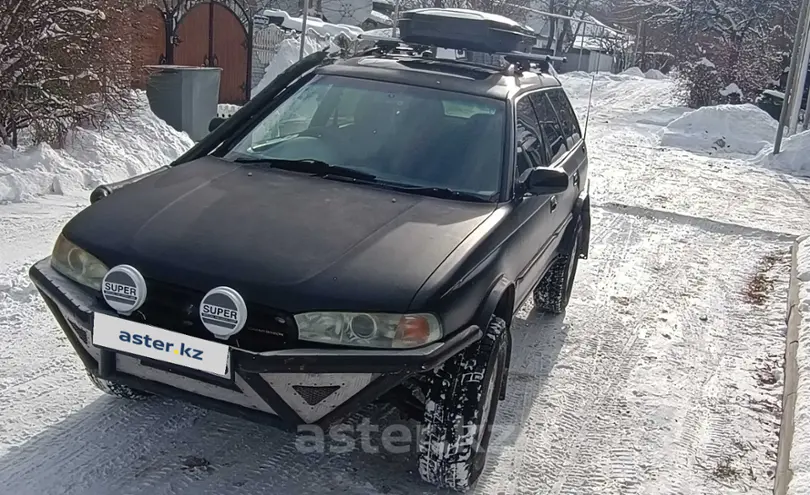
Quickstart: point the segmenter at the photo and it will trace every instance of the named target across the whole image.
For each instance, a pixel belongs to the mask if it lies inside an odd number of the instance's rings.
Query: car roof
[[[450,91],[505,100],[512,98],[520,93],[530,90],[553,87],[561,87],[560,83],[553,75],[536,72],[526,72],[510,75],[500,68],[470,62],[405,55],[370,55],[348,58],[318,69],[316,73],[382,81],[417,86],[437,88]]]

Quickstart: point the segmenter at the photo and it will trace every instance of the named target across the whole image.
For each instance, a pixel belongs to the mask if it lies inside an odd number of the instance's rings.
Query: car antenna
[[[592,79],[589,94],[588,105],[587,109],[586,116],[585,128],[583,132],[583,142],[587,138],[587,134],[590,114],[591,110],[591,106],[593,90],[595,81],[595,72],[592,76]]]

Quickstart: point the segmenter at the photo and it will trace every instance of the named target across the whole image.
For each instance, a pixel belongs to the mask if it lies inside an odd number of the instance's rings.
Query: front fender
[[[499,302],[503,296],[513,287],[513,283],[504,276],[501,276],[491,287],[487,296],[479,307],[473,323],[482,329],[486,329],[492,316],[495,312]],[[509,315],[510,319],[513,312],[513,308],[509,307]]]

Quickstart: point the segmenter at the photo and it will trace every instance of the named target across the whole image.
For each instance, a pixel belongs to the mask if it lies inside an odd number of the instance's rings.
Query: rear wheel
[[[430,376],[431,383],[427,394],[418,454],[419,470],[422,479],[434,485],[459,491],[466,491],[474,485],[484,468],[486,460],[486,453],[503,384],[508,352],[507,325],[503,319],[493,315],[483,337],[479,342],[442,365]]]
[[[560,314],[564,312],[569,302],[578,265],[580,246],[582,239],[582,229],[578,227],[573,235],[573,239],[567,251],[559,254],[551,267],[535,288],[532,295],[535,307],[539,312],[551,314]]]
[[[87,371],[88,379],[100,390],[106,394],[116,397],[133,400],[142,400],[150,397],[150,394],[104,379],[98,377]]]

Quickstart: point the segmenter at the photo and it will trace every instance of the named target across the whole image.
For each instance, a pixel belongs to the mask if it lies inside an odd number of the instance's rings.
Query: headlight
[[[62,274],[78,283],[97,290],[101,290],[102,281],[108,269],[103,263],[93,256],[68,240],[60,233],[53,250],[51,260],[51,264],[54,269]]]
[[[295,315],[300,340],[333,344],[382,348],[411,348],[434,342],[442,337],[442,328],[437,318],[430,314],[411,314],[407,315],[379,313],[314,312]]]

